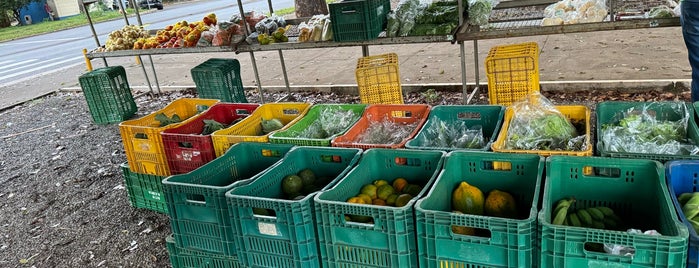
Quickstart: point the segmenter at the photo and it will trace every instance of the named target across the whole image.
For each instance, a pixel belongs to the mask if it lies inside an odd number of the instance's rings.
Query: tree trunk
[[[328,7],[325,0],[295,0],[295,14],[297,18],[310,17],[314,15],[324,14],[328,14]]]

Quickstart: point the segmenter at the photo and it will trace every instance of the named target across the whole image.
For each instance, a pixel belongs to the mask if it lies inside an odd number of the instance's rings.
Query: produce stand
[[[138,50],[127,50],[107,52],[90,52],[86,55],[88,59],[115,57],[168,54],[215,53],[233,52],[238,53],[250,53],[258,91],[262,91],[254,52],[278,50],[286,88],[290,91],[283,51],[286,50],[361,46],[364,57],[369,55],[368,47],[376,45],[388,45],[445,42],[459,43],[460,48],[462,80],[464,102],[468,104],[479,88],[478,40],[543,35],[634,29],[664,27],[675,27],[680,26],[679,18],[653,19],[631,17],[618,21],[614,8],[631,3],[647,8],[651,7],[649,2],[656,0],[639,0],[629,1],[609,0],[609,21],[591,23],[570,24],[551,26],[541,26],[541,16],[535,17],[514,17],[496,21],[490,21],[486,26],[472,26],[465,24],[461,15],[459,19],[459,26],[453,35],[435,36],[413,36],[390,38],[380,38],[372,40],[343,42],[301,42],[278,43],[270,45],[248,44],[243,41],[230,46],[212,47],[172,48]],[[473,41],[475,72],[474,78],[476,85],[472,92],[468,95],[467,86],[464,42]],[[499,3],[494,9],[503,9],[543,6],[558,2],[554,0],[506,0]],[[244,14],[242,0],[236,0],[241,14]],[[462,14],[464,1],[458,0],[459,14]],[[268,0],[269,12],[273,13],[272,1]],[[249,34],[246,26],[244,25],[245,32]],[[137,9],[136,16],[141,19]]]

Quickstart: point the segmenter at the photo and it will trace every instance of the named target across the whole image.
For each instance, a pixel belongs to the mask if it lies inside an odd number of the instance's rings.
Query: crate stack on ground
[[[362,151],[358,149],[325,147],[310,147],[304,146],[295,148],[288,152],[278,165],[271,168],[251,183],[231,189],[226,194],[230,218],[240,261],[248,267],[320,267],[316,222],[313,199],[319,191],[328,189],[333,186],[359,161]],[[300,193],[286,193],[297,189],[290,189],[298,185],[301,189]],[[293,179],[304,182],[299,185]]]
[[[240,264],[231,222],[229,210],[226,202],[225,193],[234,187],[244,185],[250,182],[278,163],[293,146],[285,144],[253,143],[243,142],[234,145],[223,155],[188,173],[170,176],[163,180],[163,187],[168,208],[171,227],[173,233],[174,243],[169,245],[171,260],[174,267],[175,261],[187,263],[203,262],[207,260],[214,260],[218,263],[231,263]],[[177,260],[172,260],[173,255]]]
[[[197,93],[199,98],[210,99],[217,99],[223,102],[238,103],[248,103],[240,74],[240,64],[237,59],[211,58],[201,64],[196,66],[190,71],[195,84]]]
[[[125,153],[128,162],[121,164],[125,186],[130,203],[133,207],[147,209],[162,213],[168,213],[161,181],[171,173],[165,155],[165,149],[161,136],[161,131],[176,127],[180,124],[185,124],[198,114],[205,111],[211,106],[219,102],[217,100],[199,99],[179,99],[169,104],[164,108],[143,117],[122,122],[119,126]],[[181,123],[162,124],[169,123],[158,121],[166,117],[172,119],[175,114]]]
[[[122,66],[112,66],[97,69],[82,75],[79,78],[79,82],[87,103],[93,122],[100,124],[118,123],[133,116],[137,110],[126,75],[125,70]]]

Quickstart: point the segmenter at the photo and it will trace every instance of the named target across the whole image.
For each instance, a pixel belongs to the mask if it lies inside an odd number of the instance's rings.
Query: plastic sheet
[[[538,92],[534,92],[523,100],[512,104],[510,108],[514,112],[510,122],[505,143],[505,148],[519,150],[553,150],[576,151],[585,150],[585,135],[578,135],[575,127],[551,102]]]
[[[674,11],[670,7],[663,5],[655,7],[654,7],[648,12],[647,16],[650,18],[670,18],[674,16]]]
[[[477,25],[481,26],[487,24],[491,13],[493,9],[499,2],[498,0],[469,0],[468,3],[469,4],[468,11],[468,24],[473,25]]]
[[[685,115],[679,120],[675,121],[661,120],[657,119],[654,112],[648,110],[646,106],[639,109],[630,109],[626,111],[623,118],[616,124],[603,125],[600,136],[602,142],[605,150],[612,152],[621,152],[655,154],[686,155],[694,155],[699,153],[699,148],[687,139],[687,128],[690,115],[683,102],[677,102],[677,105],[673,105],[673,109],[679,114]]]
[[[358,136],[354,142],[365,144],[398,144],[404,139],[410,136],[410,135],[415,129],[419,123],[417,122],[406,124],[396,123],[386,118],[380,120],[369,118],[369,126]]]
[[[485,147],[485,141],[481,125],[475,125],[470,128],[467,126],[466,122],[460,121],[449,123],[438,118],[434,118],[430,128],[424,129],[425,133],[421,137],[420,143],[425,147],[457,148],[472,149],[479,149]]]
[[[544,19],[541,21],[543,26],[581,23],[602,22],[607,18],[607,7],[604,0],[563,0],[546,7],[544,11]]]
[[[629,256],[633,256],[635,253],[635,248],[612,244],[604,244],[604,251],[609,254],[616,255]],[[636,229],[628,229],[627,232],[631,234],[643,234],[647,235],[660,236],[661,234],[655,230],[649,230],[644,232],[640,230]]]

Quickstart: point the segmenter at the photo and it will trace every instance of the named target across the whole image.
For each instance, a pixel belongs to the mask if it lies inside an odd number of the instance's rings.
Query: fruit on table
[[[484,215],[484,195],[480,189],[467,183],[466,181],[462,181],[452,193],[452,206],[453,210],[459,211],[466,214],[479,215]]]
[[[133,25],[129,25],[122,27],[122,29],[113,31],[109,35],[105,45],[105,50],[108,51],[131,49],[138,40],[144,39],[149,37],[149,33],[142,28],[144,27]]]
[[[508,218],[515,218],[517,215],[517,209],[516,202],[513,196],[507,192],[502,191],[495,189],[490,191],[485,199],[484,210],[485,214],[489,216]]]

